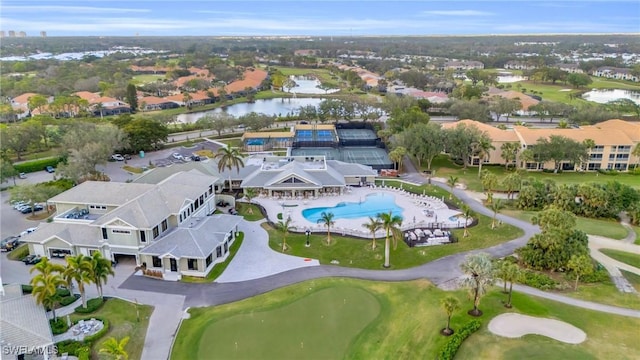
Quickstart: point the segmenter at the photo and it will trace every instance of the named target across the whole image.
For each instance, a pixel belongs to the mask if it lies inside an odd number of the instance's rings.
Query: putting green
[[[246,313],[233,316],[211,323],[204,330],[198,346],[197,359],[334,359],[343,358],[348,347],[361,331],[379,315],[381,308],[377,298],[372,294],[360,288],[343,286],[339,286],[320,290],[284,306],[265,311]]]

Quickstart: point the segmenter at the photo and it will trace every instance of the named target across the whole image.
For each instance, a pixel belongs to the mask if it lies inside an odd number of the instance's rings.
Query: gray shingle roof
[[[205,175],[216,177],[220,177],[219,172],[218,174],[216,163],[212,161],[206,162],[191,162],[178,164],[174,164],[169,166],[156,168],[135,179],[133,183],[158,184],[176,173],[184,171],[188,172],[192,170],[196,170]]]
[[[297,162],[293,161],[283,166],[274,169],[264,170],[255,165],[253,172],[244,178],[241,187],[258,187],[273,188],[286,186],[291,187],[311,187],[333,186],[345,186],[344,176],[359,176],[374,175],[377,173],[369,167],[357,164],[350,164],[337,161],[327,161],[327,168],[306,168]],[[295,176],[303,180],[307,180],[311,184],[279,184],[279,182],[292,176]]]
[[[100,228],[86,224],[78,223],[72,223],[53,222],[49,223],[40,223],[38,226],[38,231],[27,234],[21,240],[28,243],[41,243],[52,238],[58,238],[74,245],[97,247],[102,245],[101,241],[102,237]]]
[[[142,184],[111,182],[86,181],[60,194],[49,199],[49,202],[72,203],[99,204],[118,206],[123,204],[133,199],[143,193],[153,188],[152,184]]]
[[[4,287],[7,295],[0,297],[0,346],[21,346],[32,347],[47,346],[53,343],[52,333],[49,324],[44,308],[40,305],[36,304],[35,299],[31,296],[17,296],[17,290],[11,288],[14,287],[20,289],[20,285],[8,285]]]
[[[223,243],[226,234],[235,229],[243,218],[239,216],[220,214],[201,218],[192,218],[189,223],[185,223],[151,244],[140,251],[141,254],[152,255],[156,256],[169,255],[179,258],[205,258],[214,251],[217,246]]]

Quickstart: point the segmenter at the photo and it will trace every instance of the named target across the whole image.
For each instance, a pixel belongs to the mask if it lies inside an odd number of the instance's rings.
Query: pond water
[[[633,100],[636,104],[640,104],[640,91],[635,91],[616,89],[595,89],[590,91],[583,94],[583,98],[586,100],[591,101],[598,103],[607,103],[607,102],[623,98]]]
[[[301,77],[291,76],[291,80],[295,82],[296,86],[290,89],[287,89],[288,92],[300,94],[329,94],[334,93],[340,91],[340,89],[327,89],[326,91],[320,88],[321,82],[317,79],[310,79],[305,77]]]
[[[318,107],[323,98],[275,98],[273,99],[263,99],[257,100],[253,103],[242,103],[236,104],[222,108],[206,111],[187,114],[181,114],[177,116],[177,121],[181,123],[192,123],[196,121],[200,118],[208,114],[224,112],[237,118],[252,112],[261,113],[268,115],[284,115],[297,113],[300,107],[310,105]]]

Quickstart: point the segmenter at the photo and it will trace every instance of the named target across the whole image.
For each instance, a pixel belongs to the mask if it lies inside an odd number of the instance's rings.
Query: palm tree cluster
[[[239,168],[244,167],[244,162],[243,160],[246,156],[246,154],[241,153],[238,148],[232,148],[230,144],[225,147],[219,148],[214,158],[218,160],[217,167],[219,172],[223,172],[225,168],[229,170],[228,182],[229,190],[232,191],[231,169],[232,171],[234,167],[239,174]]]
[[[48,258],[44,258],[30,270],[32,272],[36,271],[37,273],[31,280],[32,290],[32,294],[35,298],[37,303],[45,306],[51,309],[55,320],[55,306],[59,304],[60,299],[57,295],[57,289],[62,286],[72,288],[74,280],[77,284],[82,300],[82,305],[85,309],[87,306],[85,285],[91,284],[95,284],[99,295],[102,299],[103,295],[102,288],[107,282],[109,275],[113,276],[114,272],[110,261],[102,256],[100,252],[96,251],[90,256],[79,254],[74,256],[70,255],[66,257],[66,266],[49,262]]]

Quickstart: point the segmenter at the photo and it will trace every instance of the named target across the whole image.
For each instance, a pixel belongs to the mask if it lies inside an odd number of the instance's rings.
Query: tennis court
[[[334,130],[296,130],[295,137],[295,141],[300,142],[320,141],[321,142],[331,142],[336,140],[336,136]]]
[[[345,141],[354,140],[373,140],[377,139],[377,136],[373,130],[367,129],[336,129],[337,133],[340,139]]]
[[[329,160],[337,160],[350,163],[357,163],[371,166],[375,169],[393,168],[393,163],[389,158],[385,150],[377,147],[342,147],[338,149],[319,147],[313,148],[297,148],[291,150],[291,156],[325,156]]]

